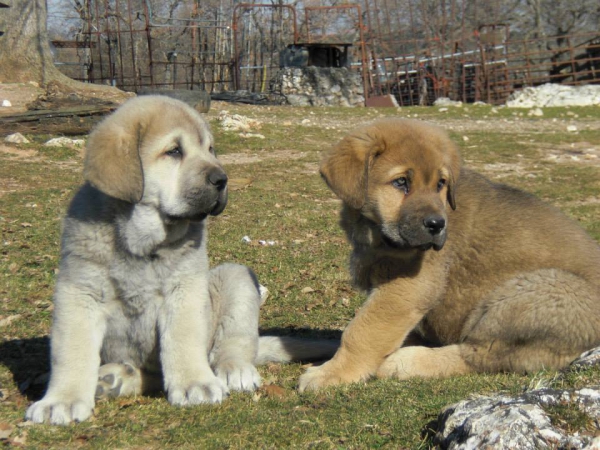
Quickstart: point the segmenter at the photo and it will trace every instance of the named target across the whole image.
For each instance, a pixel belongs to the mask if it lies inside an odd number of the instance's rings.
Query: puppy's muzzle
[[[446,240],[447,221],[445,217],[438,213],[430,212],[424,216],[410,217],[401,219],[398,224],[389,224],[383,227],[382,232],[382,241],[389,247],[400,249],[404,249],[413,248],[423,250],[433,249],[437,251],[442,249]]]

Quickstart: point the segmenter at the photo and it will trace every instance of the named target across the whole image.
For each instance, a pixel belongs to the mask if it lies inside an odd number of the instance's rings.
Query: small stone
[[[30,141],[22,135],[23,134],[17,132],[9,135],[5,137],[4,141],[8,143],[23,144],[30,143]]]
[[[2,103],[2,107],[12,107],[12,103],[8,100],[3,100]]]
[[[43,144],[46,147],[59,147],[74,148],[72,149],[78,148],[82,148],[85,144],[85,140],[81,139],[72,139],[64,137],[60,137],[58,138],[54,138],[50,140]]]
[[[535,116],[539,117],[544,115],[543,110],[539,108],[537,108],[530,110],[528,113],[529,116]]]

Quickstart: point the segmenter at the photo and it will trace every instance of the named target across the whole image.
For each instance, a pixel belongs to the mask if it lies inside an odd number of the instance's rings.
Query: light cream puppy
[[[130,100],[97,127],[89,137],[84,170],[86,182],[75,195],[64,221],[60,269],[55,291],[55,309],[51,340],[52,371],[47,394],[28,409],[26,416],[30,421],[57,424],[86,420],[92,414],[96,398],[131,395],[163,387],[170,403],[180,406],[221,402],[230,389],[253,390],[261,384],[255,364],[269,360],[289,360],[293,351],[300,358],[308,355],[309,345],[277,338],[263,337],[259,356],[258,320],[260,303],[259,285],[249,268],[228,263],[208,271],[206,217],[222,213],[227,201],[227,177],[213,150],[213,138],[205,122],[197,112],[183,103],[166,97],[148,96]]]

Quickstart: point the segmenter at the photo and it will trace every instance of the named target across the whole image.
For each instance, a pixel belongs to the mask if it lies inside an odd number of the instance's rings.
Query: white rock
[[[55,138],[51,139],[42,145],[46,147],[63,147],[76,149],[81,148],[85,145],[85,140],[81,139],[72,139],[65,137]]]
[[[583,450],[600,450],[600,436],[596,436],[588,445],[583,448]]]
[[[17,132],[9,135],[5,137],[4,141],[8,143],[25,144],[31,142],[26,138],[22,135],[23,134]]]
[[[221,124],[221,127],[226,130],[248,132],[253,129],[258,129],[261,127],[261,123],[257,120],[249,118],[248,117],[236,114],[231,115],[226,111],[221,111],[218,118]]]
[[[438,427],[435,439],[438,448],[457,450],[502,449],[536,450],[542,448],[561,448],[589,450],[600,450],[600,438],[578,433],[570,434],[552,421],[548,412],[557,406],[577,409],[591,421],[598,421],[600,417],[600,387],[596,385],[579,389],[566,390],[547,388],[541,388],[527,391],[517,396],[510,396],[498,394],[467,399],[445,408],[438,418]],[[595,348],[581,355],[571,366],[574,371],[583,366],[596,365],[600,363],[600,348]]]
[[[528,112],[528,116],[535,116],[539,117],[544,115],[544,114],[543,110],[539,108],[534,108],[536,109],[533,109]]]
[[[567,131],[570,132],[577,132],[577,127],[574,125],[570,125],[568,126],[567,127]]]
[[[528,87],[515,92],[509,96],[506,105],[510,107],[527,108],[551,106],[577,106],[600,105],[600,85],[594,85],[570,86],[550,83],[535,87]]]
[[[265,136],[261,134],[253,133],[243,133],[245,132],[241,133],[240,132],[239,136],[246,139],[249,138],[265,139]]]
[[[462,102],[458,101],[454,101],[449,98],[445,97],[439,97],[434,101],[433,105],[436,106],[451,106],[462,107]]]
[[[8,100],[3,100],[2,103],[2,107],[11,107],[12,105],[12,103]]]

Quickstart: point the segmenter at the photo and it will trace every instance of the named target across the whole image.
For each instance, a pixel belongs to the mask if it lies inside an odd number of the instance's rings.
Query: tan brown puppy
[[[455,146],[441,129],[419,121],[388,119],[364,127],[347,136],[324,157],[320,171],[329,186],[343,201],[341,223],[352,245],[351,274],[355,285],[369,294],[365,304],[343,333],[341,347],[332,359],[320,367],[312,368],[300,378],[300,390],[365,380],[372,376],[406,378],[414,376],[439,377],[472,372],[525,371],[563,367],[585,350],[600,344],[600,247],[583,230],[556,209],[519,190],[490,181],[462,166]]]

